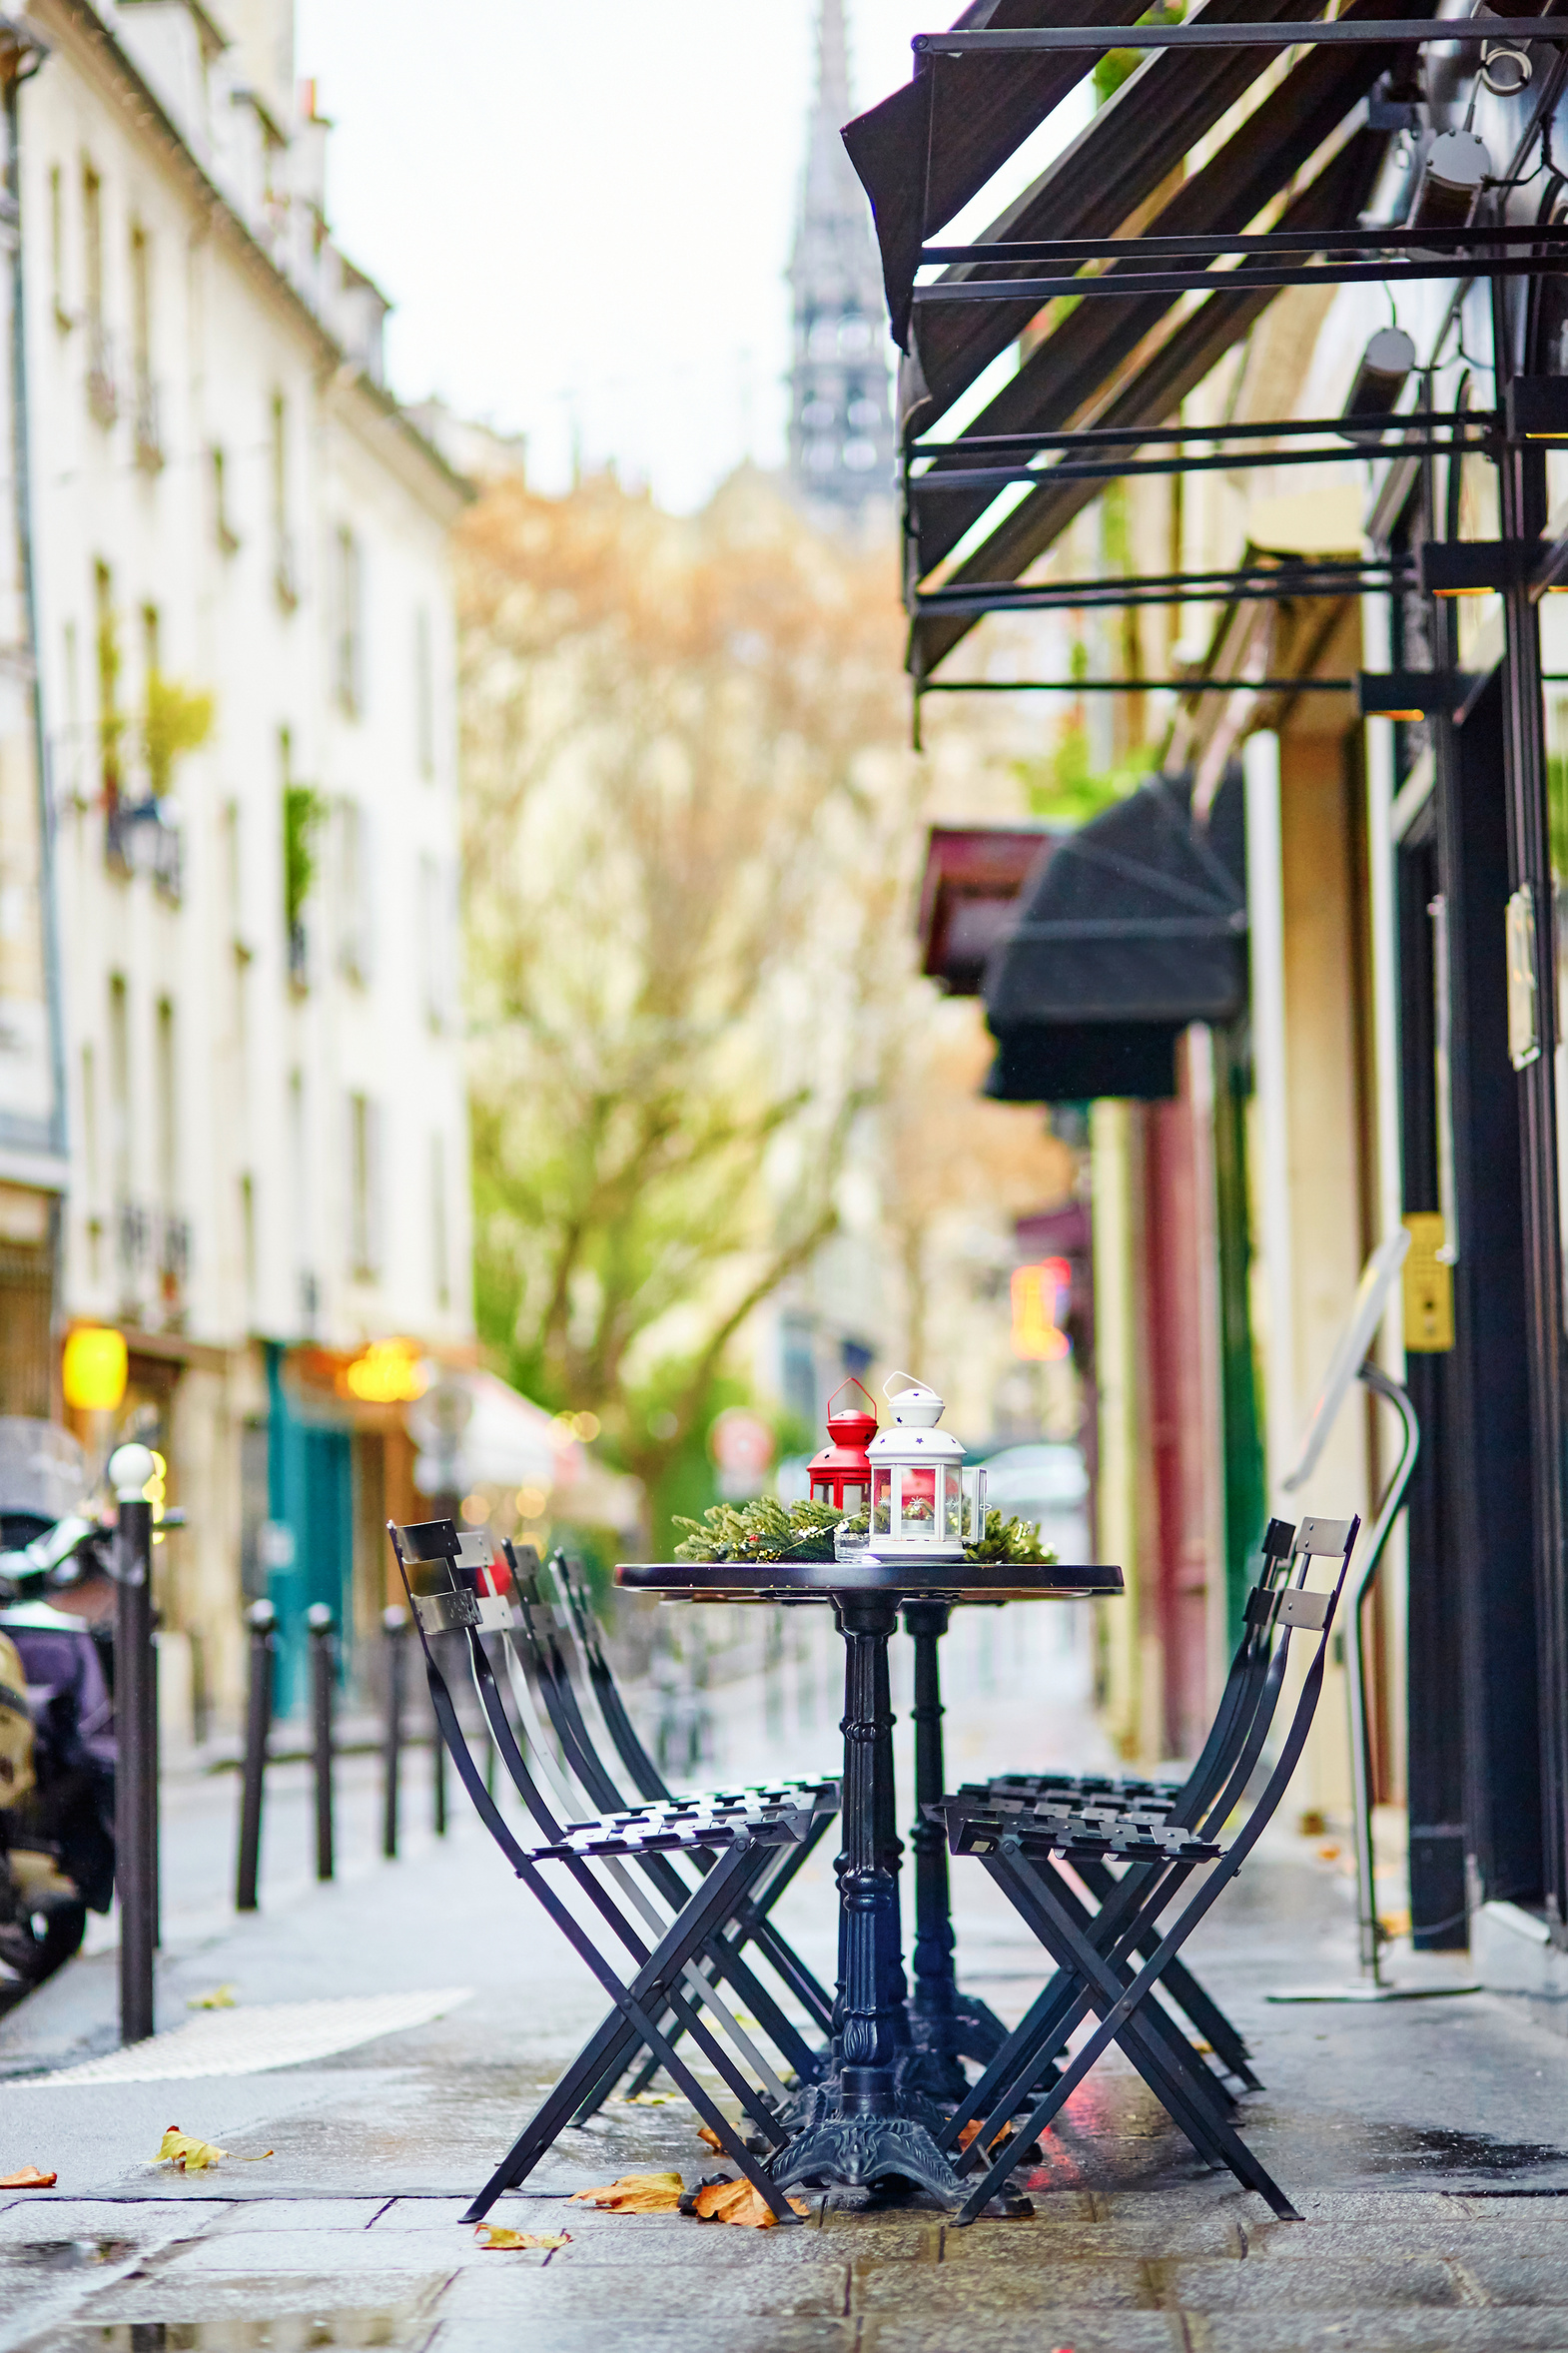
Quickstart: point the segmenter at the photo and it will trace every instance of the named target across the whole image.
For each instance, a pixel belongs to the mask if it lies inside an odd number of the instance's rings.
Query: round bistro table
[[[669,1601],[831,1603],[846,1650],[841,1854],[836,1865],[840,1894],[840,1961],[832,2068],[797,2096],[785,2120],[795,2129],[769,2166],[779,2185],[911,2183],[954,2203],[964,2195],[960,2180],[933,2137],[942,2120],[938,2099],[959,2096],[962,2079],[951,2081],[960,2053],[988,2057],[1003,2029],[983,2006],[957,1993],[944,1833],[919,1808],[944,1793],[936,1648],[954,1604],[1077,1599],[1123,1592],[1120,1567],[1052,1564],[1037,1568],[963,1562],[877,1565],[788,1561],[620,1564],[614,1574],[620,1587]],[[916,2003],[911,2005],[903,1964],[888,1646],[900,1609],[916,1642],[917,1822],[912,1842],[917,1858]]]

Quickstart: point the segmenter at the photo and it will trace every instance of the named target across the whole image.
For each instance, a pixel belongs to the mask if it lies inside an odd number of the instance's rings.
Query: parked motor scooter
[[[116,1751],[111,1691],[112,1653],[101,1646],[111,1629],[113,1531],[80,1508],[86,1484],[81,1450],[70,1433],[50,1423],[0,1416],[0,1961],[27,1985],[40,1982],[80,1950],[88,1911],[108,1912],[115,1888],[114,1799]],[[67,1597],[86,1605],[79,1613],[58,1606]]]

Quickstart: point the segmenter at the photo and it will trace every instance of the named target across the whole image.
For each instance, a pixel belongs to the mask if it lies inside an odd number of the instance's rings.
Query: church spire
[[[815,508],[835,518],[857,518],[876,506],[890,507],[893,491],[894,451],[880,269],[864,193],[844,151],[839,128],[852,114],[844,0],[818,0],[816,91],[810,117],[802,197],[790,267],[794,333],[791,375],[790,472],[798,492]]]

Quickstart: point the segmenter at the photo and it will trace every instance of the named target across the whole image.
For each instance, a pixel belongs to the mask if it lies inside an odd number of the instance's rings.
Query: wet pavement
[[[935,2205],[813,2200],[804,2227],[761,2233],[669,2215],[623,2216],[567,2204],[570,2192],[633,2169],[677,2168],[689,2184],[715,2167],[683,2102],[618,2107],[562,2141],[524,2193],[502,2199],[495,2220],[571,2238],[557,2253],[482,2251],[458,2219],[465,2201],[602,2008],[598,1994],[477,1828],[455,1811],[451,1835],[324,1889],[275,1877],[262,1914],[242,1921],[173,1907],[160,1980],[160,2026],[182,2024],[190,2002],[226,1982],[240,2007],[448,1989],[440,2016],[271,2072],[102,2083],[51,2081],[51,2072],[113,2048],[114,1955],[87,1957],[0,2024],[0,2174],[29,2162],[60,2173],[55,2191],[0,2195],[0,2353],[387,2346],[408,2353],[590,2352],[813,2353],[1295,2353],[1296,2348],[1568,2349],[1568,2047],[1487,1994],[1364,2007],[1271,2006],[1268,1988],[1351,1973],[1350,1900],[1343,1874],[1308,1842],[1278,1832],[1188,1950],[1247,2037],[1266,2088],[1241,2102],[1240,2127],[1307,2219],[1283,2225],[1228,2178],[1207,2171],[1117,2057],[1083,2085],[1026,2180],[1034,2215],[955,2228]],[[977,1655],[950,1683],[956,1768],[966,1774],[1090,1753],[1076,1653],[1033,1663],[1028,1703]],[[1005,2015],[1018,2015],[1040,1980],[1035,1947],[976,1865],[957,1864],[954,1877],[962,1977]],[[791,1892],[780,1922],[820,1970],[832,1965],[832,1860],[822,1853]],[[171,2121],[230,2152],[211,2172],[180,2176],[151,2160]],[[1457,1961],[1402,1954],[1391,1974],[1454,1982]],[[792,1710],[780,1733],[801,1768],[818,1760]],[[722,1770],[735,1773],[746,1737],[720,1727]],[[728,1711],[733,1728],[764,1720],[741,1696]]]

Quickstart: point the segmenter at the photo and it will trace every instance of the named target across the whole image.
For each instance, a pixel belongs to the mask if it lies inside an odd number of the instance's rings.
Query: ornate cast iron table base
[[[621,1564],[615,1576],[624,1587],[697,1599],[832,1600],[846,1647],[839,1973],[832,2066],[817,2083],[799,2089],[778,2118],[791,2136],[767,2168],[781,2188],[807,2184],[870,2190],[914,2186],[952,2206],[962,2203],[966,2187],[935,2140],[945,2121],[939,2101],[955,2102],[966,2087],[960,2058],[989,2061],[1006,2031],[984,2003],[957,1990],[945,1832],[923,1809],[944,1794],[937,1645],[955,1599],[992,1603],[1010,1598],[1073,1598],[1122,1590],[1121,1571],[1103,1567],[1036,1570],[968,1563],[888,1574],[845,1563],[785,1563]],[[888,1643],[901,1604],[916,1645],[917,1819],[912,1835],[917,1875],[916,1993],[912,2004],[903,1968]]]
[[[844,1595],[837,1606],[846,1652],[843,1809],[844,1851],[838,1862],[841,1911],[840,1992],[835,2023],[836,2069],[797,2101],[802,2127],[770,2163],[778,2184],[869,2188],[897,2182],[925,2189],[950,2205],[962,2202],[963,2185],[933,2136],[944,2120],[925,2086],[932,2059],[909,2046],[898,1886],[899,1863],[887,1643],[897,1621],[895,1596]]]
[[[871,2189],[886,2184],[907,2184],[929,2191],[949,2206],[960,2203],[965,2189],[925,2122],[906,2114],[849,2112],[828,2116],[797,2135],[768,2168],[778,2186],[836,2186]],[[890,2069],[846,2069],[844,2078],[890,2076]],[[877,2085],[868,2095],[880,2103],[895,2096],[890,2083]]]

